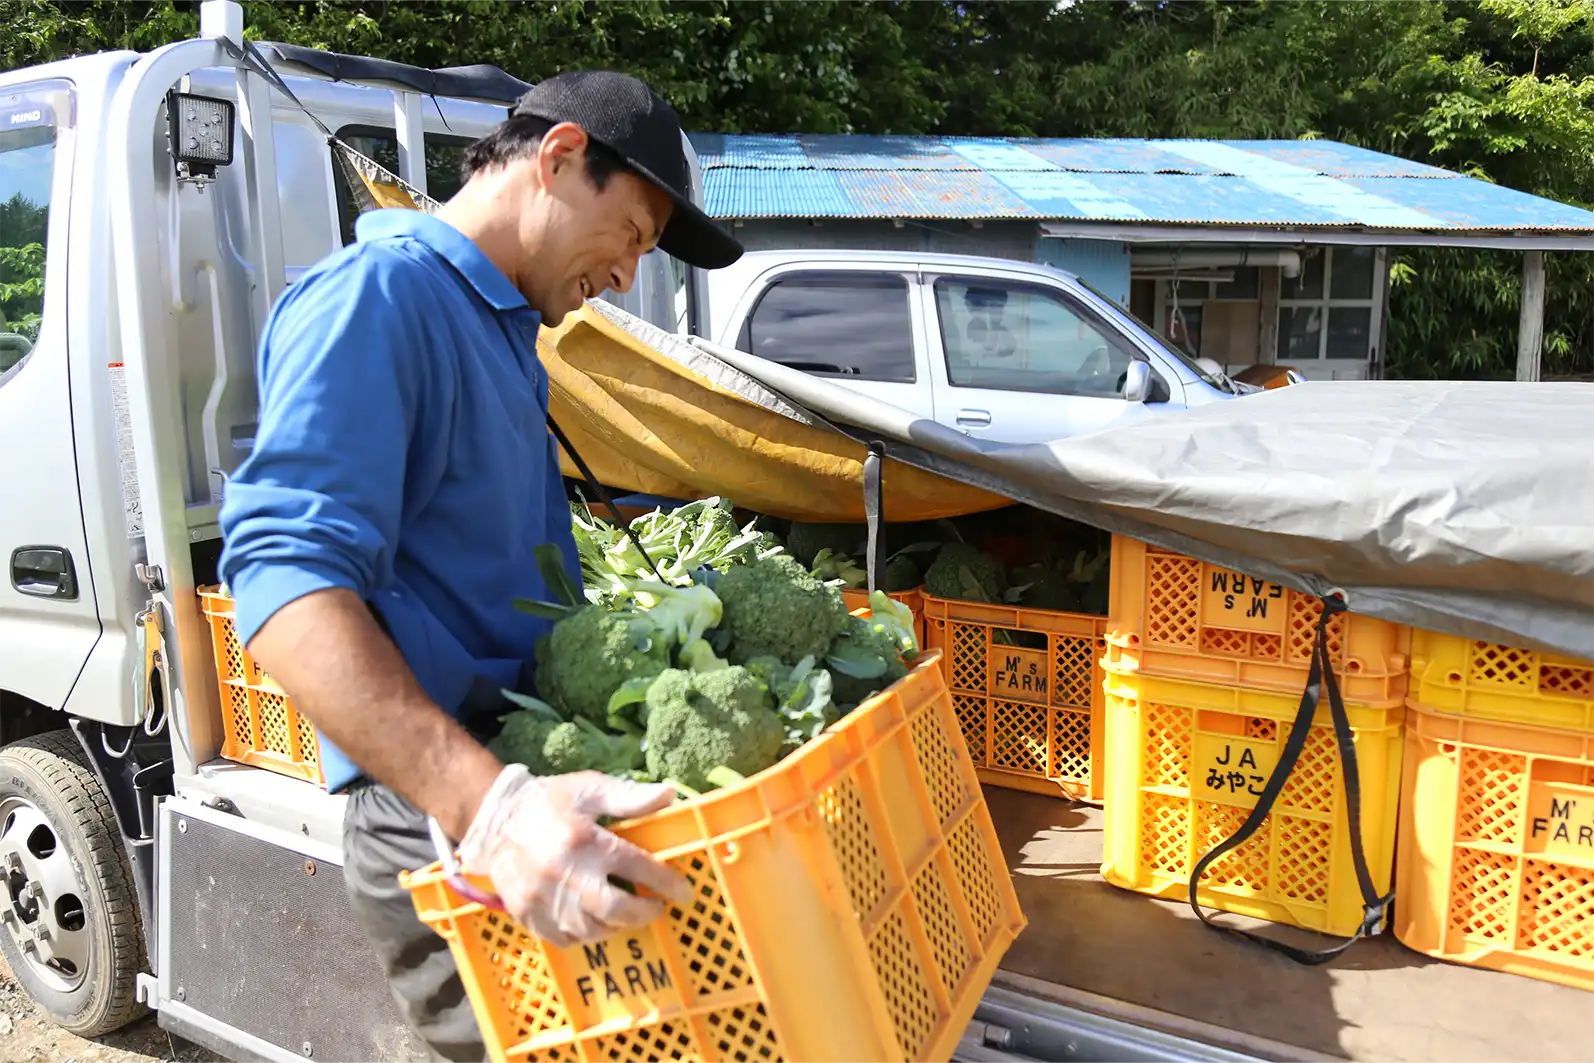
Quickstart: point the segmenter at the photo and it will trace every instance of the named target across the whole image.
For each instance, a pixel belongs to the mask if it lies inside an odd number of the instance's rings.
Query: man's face
[[[601,192],[586,172],[587,134],[573,124],[562,124],[550,130],[536,156],[524,162],[532,167],[528,209],[522,213],[521,244],[530,257],[517,279],[524,295],[548,325],[556,325],[567,314],[578,309],[584,299],[601,295],[606,290],[627,293],[634,281],[640,257],[655,248],[674,205],[664,192],[627,169],[610,174]]]

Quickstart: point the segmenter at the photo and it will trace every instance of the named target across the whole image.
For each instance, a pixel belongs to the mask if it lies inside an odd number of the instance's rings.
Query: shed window
[[[1335,246],[1304,260],[1299,277],[1283,277],[1281,282],[1277,359],[1291,361],[1320,359],[1365,360],[1370,356],[1375,319],[1375,279],[1378,256],[1376,248]]]
[[[737,346],[753,355],[814,374],[883,382],[912,383],[916,380],[914,334],[907,279],[897,274],[854,272],[798,273],[778,279],[763,293],[743,329]]]

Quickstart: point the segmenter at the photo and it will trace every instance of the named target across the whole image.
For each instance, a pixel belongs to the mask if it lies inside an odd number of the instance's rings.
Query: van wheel
[[[114,1031],[146,1012],[135,996],[136,975],[144,968],[145,955],[133,879],[113,811],[74,735],[64,729],[19,741],[0,750],[0,951],[30,997],[59,1026],[82,1037],[95,1037]]]

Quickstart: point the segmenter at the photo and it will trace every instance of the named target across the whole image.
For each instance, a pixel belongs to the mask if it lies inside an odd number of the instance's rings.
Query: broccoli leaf
[[[838,639],[825,658],[826,665],[845,676],[857,679],[874,679],[884,675],[888,667],[887,661],[871,648],[854,646],[844,639]]]
[[[564,722],[564,717],[548,703],[535,697],[505,688],[500,691],[506,699],[520,708],[531,713],[535,716],[555,723]]]

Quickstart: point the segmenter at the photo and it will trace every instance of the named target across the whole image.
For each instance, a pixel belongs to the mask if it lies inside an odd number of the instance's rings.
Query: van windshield
[[[1172,344],[1155,329],[1127,307],[1117,302],[1084,279],[1075,277],[1078,282],[1138,325],[1143,333],[1171,356],[1185,366],[1201,380],[1219,391],[1233,391],[1232,385],[1215,376],[1187,353]]]
[[[26,357],[37,340],[42,318],[48,219],[56,146],[56,130],[49,107],[32,104],[10,108],[10,124],[0,126],[0,373],[6,372]],[[6,113],[0,110],[0,123],[6,122]]]

